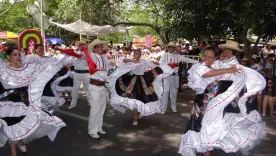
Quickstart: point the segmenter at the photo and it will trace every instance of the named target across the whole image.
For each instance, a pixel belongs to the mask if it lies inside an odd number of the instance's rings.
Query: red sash
[[[80,55],[75,53],[73,49],[63,49],[57,48],[57,50],[59,50],[61,52],[69,55],[72,56],[79,58],[82,56]]]
[[[89,54],[87,49],[85,48],[84,48],[80,50],[82,50],[82,52],[83,50],[86,56],[87,64],[88,62],[89,72],[92,76],[97,70],[96,71],[97,66],[93,60],[91,58]]]
[[[178,63],[171,63],[167,65],[170,66],[172,69],[178,67]]]

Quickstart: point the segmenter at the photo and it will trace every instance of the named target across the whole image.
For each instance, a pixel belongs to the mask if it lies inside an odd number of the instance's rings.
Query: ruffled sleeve
[[[209,83],[213,81],[211,80],[214,80],[214,78],[202,78],[202,74],[203,75],[211,70],[211,69],[204,65],[204,64],[199,63],[194,65],[193,65],[189,71],[188,69],[188,75],[189,73],[188,80],[188,85],[191,89],[195,90],[197,94],[199,94],[203,93]]]
[[[154,63],[150,60],[145,60],[147,63],[149,68],[154,69],[152,68],[156,68],[155,67]]]
[[[5,63],[1,58],[0,60],[0,73],[2,68],[3,69],[6,65]]]

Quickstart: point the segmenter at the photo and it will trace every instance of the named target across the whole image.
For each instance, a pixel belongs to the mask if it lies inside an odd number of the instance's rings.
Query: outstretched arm
[[[180,56],[179,62],[183,61],[183,62],[195,64],[199,62],[199,61],[192,59],[186,57],[182,55],[178,55]]]
[[[130,59],[124,59],[123,62],[125,63],[130,62],[134,62],[134,60]]]
[[[230,73],[234,73],[239,72],[239,69],[236,68],[236,66],[233,66],[230,68],[223,69],[211,70],[201,76],[204,78],[216,76],[223,74]]]

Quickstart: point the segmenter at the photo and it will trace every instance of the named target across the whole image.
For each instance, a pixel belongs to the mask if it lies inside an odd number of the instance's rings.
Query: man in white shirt
[[[88,50],[90,54],[90,58],[87,59],[91,58],[93,63],[97,66],[94,72],[92,72],[90,68],[90,73],[89,77],[90,79],[90,83],[89,88],[92,101],[91,99],[89,102],[91,107],[90,112],[89,119],[88,132],[91,137],[95,139],[99,138],[100,137],[97,133],[105,135],[107,133],[102,129],[103,123],[103,116],[105,111],[107,100],[107,91],[105,87],[105,83],[107,79],[107,68],[109,67],[110,63],[110,62],[106,57],[104,52],[104,48],[107,46],[107,42],[101,41],[97,39],[88,45]],[[94,65],[88,64],[89,68],[90,67]]]
[[[156,46],[155,49],[155,50],[151,55],[151,57],[153,60],[158,62],[159,61],[161,56],[166,52],[164,51],[160,51],[162,50],[160,46]]]
[[[80,49],[81,49],[87,46],[88,45],[84,42],[78,41],[75,44],[75,45],[79,50],[79,52],[78,53],[82,55],[82,57],[78,59],[75,60],[73,66],[74,66],[73,81],[72,100],[70,105],[68,108],[68,109],[72,109],[76,107],[77,106],[78,92],[81,84],[82,84],[88,100],[89,102],[90,97],[89,88],[88,90],[89,82],[89,71],[85,55]]]
[[[260,58],[259,57],[258,55],[254,54],[253,53],[252,58],[250,62],[251,64],[250,68],[255,70],[259,72],[262,72],[260,71],[264,68],[258,63]]]
[[[164,47],[167,47],[167,53],[164,53],[161,57],[159,63],[162,64],[166,64],[170,66],[173,70],[174,71],[173,75],[164,78],[164,84],[163,82],[164,88],[164,92],[162,100],[162,110],[161,114],[165,114],[167,107],[169,96],[170,94],[170,98],[172,110],[173,112],[177,112],[176,104],[177,96],[179,85],[179,79],[178,72],[179,68],[178,65],[181,61],[189,63],[198,63],[198,61],[191,59],[187,58],[183,55],[175,54],[176,46],[174,42],[170,42],[169,44]]]
[[[215,61],[212,65],[213,70],[214,69],[218,69],[223,68],[222,66],[226,65],[227,67],[230,63],[230,65],[236,65],[240,64],[235,55],[236,55],[237,52],[243,52],[243,50],[239,48],[239,43],[234,41],[228,40],[227,40],[225,44],[221,44],[218,46],[223,52],[220,57],[220,60]]]

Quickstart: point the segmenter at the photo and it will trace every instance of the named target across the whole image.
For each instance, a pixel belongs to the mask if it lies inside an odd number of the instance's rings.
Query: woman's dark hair
[[[212,47],[208,47],[204,49],[203,54],[206,50],[211,51],[214,53],[215,57],[218,57],[219,56],[219,52],[214,48]]]
[[[138,51],[141,55],[142,54],[141,50],[137,49],[139,50],[134,50],[134,54],[133,52],[134,56]]]
[[[276,56],[274,54],[270,54],[266,56],[268,57],[267,58],[271,57],[274,58]]]
[[[38,44],[35,46],[35,50],[36,49],[40,46],[44,47],[43,46],[43,44]]]
[[[6,51],[6,52],[7,55],[11,55],[14,50],[19,50],[16,48],[8,48]]]
[[[266,77],[266,86],[264,90],[264,92],[267,92],[268,90],[268,81],[271,81],[273,86],[273,80],[270,78]]]
[[[55,49],[56,45],[57,44],[52,44],[51,47],[51,49]]]

